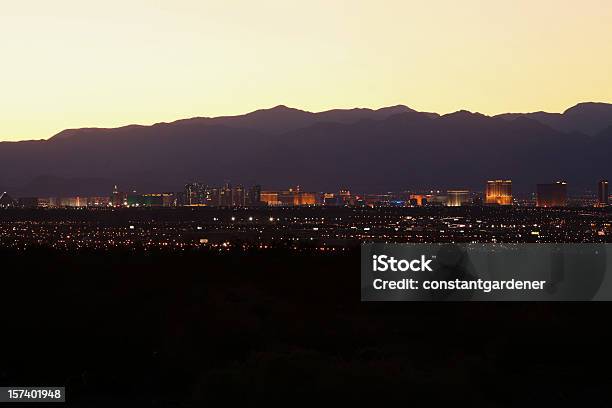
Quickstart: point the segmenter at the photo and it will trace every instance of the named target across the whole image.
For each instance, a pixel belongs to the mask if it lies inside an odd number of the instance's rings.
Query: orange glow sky
[[[92,126],[110,127],[134,123],[148,124],[187,117],[237,114],[281,104],[312,111],[334,108],[379,107],[402,103],[418,110],[445,113],[463,109],[490,114],[515,111],[561,111],[580,101],[612,102],[612,0],[515,0],[349,1],[127,0],[84,1],[78,0],[3,1],[0,21],[0,140],[45,139],[65,128]]]

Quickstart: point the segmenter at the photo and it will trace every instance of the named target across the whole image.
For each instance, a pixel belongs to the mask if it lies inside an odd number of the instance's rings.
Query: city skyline
[[[216,3],[185,0],[169,3],[113,0],[91,6],[72,0],[60,0],[52,3],[40,1],[5,4],[0,21],[0,36],[11,39],[0,44],[3,62],[0,140],[44,139],[64,129],[94,126],[113,127],[135,123],[148,124],[202,115],[215,116],[239,114],[281,103],[314,112],[340,107],[376,107],[407,103],[416,110],[449,113],[462,109],[489,114],[538,111],[559,112],[579,101],[612,101],[612,57],[608,50],[611,35],[612,3],[590,0],[581,3],[521,0],[506,4],[476,0],[458,2],[443,0],[434,3],[389,1],[331,2],[316,1],[287,3],[282,1]]]
[[[535,190],[526,194],[513,192],[511,179],[507,179],[487,180],[482,190],[459,189],[455,188],[442,189],[436,188],[408,188],[396,191],[376,192],[353,191],[347,186],[334,191],[317,191],[304,189],[299,184],[283,189],[263,188],[261,184],[246,185],[240,184],[233,184],[228,180],[218,185],[201,182],[188,182],[182,191],[171,191],[143,192],[135,190],[124,191],[115,184],[110,195],[77,195],[21,196],[14,198],[6,191],[0,193],[0,208],[35,208],[134,207],[263,207],[340,206],[381,206],[402,207],[443,206],[452,207],[473,206],[532,206],[546,208],[577,207],[607,207],[609,203],[608,181],[604,179],[598,180],[595,189],[576,193],[568,194],[568,182],[562,181],[535,184]]]

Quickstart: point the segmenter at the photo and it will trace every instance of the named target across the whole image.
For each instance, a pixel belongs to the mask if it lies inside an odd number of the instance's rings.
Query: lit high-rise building
[[[272,206],[276,206],[281,205],[281,204],[278,198],[279,194],[277,191],[262,191],[260,194],[260,199],[265,205]]]
[[[115,185],[112,192],[111,198],[111,202],[112,206],[117,207],[126,206],[127,204],[127,194],[119,191],[117,185]]]
[[[248,196],[248,201],[250,206],[258,206],[262,205],[261,194],[261,186],[259,185],[255,185],[250,188]]]
[[[340,200],[340,196],[337,195],[333,193],[323,193],[321,196],[321,201],[324,205],[329,206],[333,206],[340,205],[341,201]]]
[[[219,206],[227,207],[231,207],[232,205],[232,188],[229,182],[226,182],[222,188],[220,188],[219,193]]]
[[[244,206],[247,205],[247,193],[244,187],[241,185],[232,186],[228,181],[221,187],[212,187],[205,184],[196,182],[185,185],[186,204],[193,206],[211,206],[215,207],[219,206],[232,207]]]
[[[471,202],[470,197],[470,192],[466,190],[447,190],[447,200],[446,205],[448,206],[455,207],[467,205]]]
[[[411,194],[409,197],[409,201],[410,205],[415,206],[424,206],[431,202],[433,197],[433,195],[429,194]]]
[[[601,206],[605,206],[609,205],[609,184],[607,180],[601,180],[598,184],[598,204]]]
[[[205,184],[197,182],[190,183],[185,186],[186,204],[191,206],[204,205],[209,205],[210,197],[210,189]]]
[[[317,194],[312,192],[306,192],[302,191],[298,185],[296,188],[291,188],[285,191],[261,191],[261,201],[265,203],[269,206],[296,206],[315,205],[317,201]]]
[[[487,183],[485,193],[485,204],[510,205],[512,204],[512,180],[488,180]]]
[[[537,184],[537,188],[536,207],[563,207],[567,205],[567,183],[563,181],[559,181],[555,183],[543,184]]]
[[[355,203],[354,196],[352,196],[350,190],[348,189],[340,189],[338,193],[338,198],[340,202],[341,205],[354,205]]]
[[[111,199],[110,197],[98,196],[94,196],[90,197],[87,197],[87,207],[107,207],[111,205]]]
[[[231,189],[231,206],[234,207],[241,207],[246,205],[247,204],[246,200],[247,196],[246,192],[243,186],[241,185],[236,185],[238,186],[233,186]]]
[[[59,200],[59,207],[86,207],[87,205],[87,198],[85,197],[74,196],[72,197],[60,197]]]

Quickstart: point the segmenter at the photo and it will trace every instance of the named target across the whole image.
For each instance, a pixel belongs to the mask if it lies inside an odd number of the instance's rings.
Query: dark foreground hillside
[[[262,404],[277,401],[292,405],[310,398],[331,395],[348,402],[372,398],[402,399],[408,402],[442,400],[448,404],[466,400],[474,406],[591,406],[608,406],[612,356],[608,320],[612,308],[605,304],[459,304],[360,303],[359,252],[348,255],[297,255],[284,252],[209,254],[66,253],[35,250],[23,253],[1,252],[2,278],[0,288],[2,343],[0,350],[0,385],[66,385],[68,406],[203,406],[208,402],[224,403],[233,400]]]

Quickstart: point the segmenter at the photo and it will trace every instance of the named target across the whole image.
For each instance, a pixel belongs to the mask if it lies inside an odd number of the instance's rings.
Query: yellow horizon
[[[375,108],[403,104],[415,110],[445,114],[464,109],[489,115],[511,112],[561,112],[580,102],[612,102],[612,50],[608,41],[612,36],[612,2],[604,0],[585,0],[577,4],[548,0],[503,3],[480,0],[422,2],[418,1],[246,1],[223,2],[190,0],[173,1],[117,0],[87,4],[76,0],[38,1],[5,4],[0,20],[0,52],[3,57],[0,73],[0,141],[46,139],[67,128],[124,126],[130,124],[150,124],[200,116],[231,116],[282,105],[313,112],[358,107]]]

